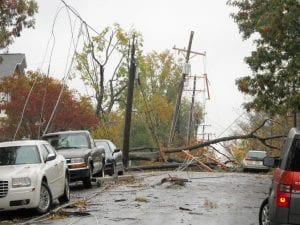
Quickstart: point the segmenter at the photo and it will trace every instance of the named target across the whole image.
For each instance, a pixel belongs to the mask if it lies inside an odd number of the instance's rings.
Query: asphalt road
[[[135,180],[125,181],[115,181],[103,184],[99,187],[95,184],[92,189],[85,190],[79,183],[72,185],[72,202],[77,206],[71,208],[67,207],[53,214],[49,220],[49,216],[32,220],[21,224],[85,225],[95,224],[120,225],[137,225],[170,224],[197,225],[201,224],[210,225],[257,225],[259,208],[260,204],[267,195],[270,182],[270,176],[262,174],[251,173],[197,172],[155,172],[151,173],[134,173]],[[186,179],[187,182],[175,183],[167,181],[162,183],[161,181],[166,177],[168,181],[169,176]],[[7,223],[9,220],[3,221]],[[2,220],[0,224],[4,224]]]

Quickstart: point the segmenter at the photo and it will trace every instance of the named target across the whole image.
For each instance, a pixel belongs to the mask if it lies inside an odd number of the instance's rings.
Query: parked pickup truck
[[[79,130],[77,131],[66,131],[60,132],[50,133],[43,135],[42,139],[47,141],[56,149],[59,154],[63,155],[66,159],[70,174],[70,180],[75,181],[82,180],[85,188],[89,188],[93,185],[91,185],[92,175],[98,175],[104,176],[105,152],[103,147],[97,147],[94,142],[89,132],[85,130]]]

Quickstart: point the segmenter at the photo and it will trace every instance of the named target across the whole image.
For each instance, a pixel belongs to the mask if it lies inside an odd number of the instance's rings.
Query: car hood
[[[61,155],[63,155],[66,159],[71,158],[80,158],[85,156],[89,154],[90,154],[91,150],[92,149],[82,148],[76,148],[72,149],[61,149],[56,151]]]
[[[1,178],[5,178],[16,177],[34,177],[36,173],[37,175],[41,169],[42,164],[25,164],[23,165],[14,165],[0,166],[0,170]]]

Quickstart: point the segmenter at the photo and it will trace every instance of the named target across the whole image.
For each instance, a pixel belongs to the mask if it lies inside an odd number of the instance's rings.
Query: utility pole
[[[123,149],[123,161],[125,168],[128,168],[129,154],[130,131],[131,127],[131,118],[133,101],[134,81],[136,72],[135,55],[135,37],[133,37],[131,48],[131,55],[129,71],[128,85],[127,90],[128,88],[127,99],[126,107],[125,124],[124,128]]]
[[[189,71],[188,72],[190,54],[192,43],[194,33],[195,32],[191,31],[190,36],[188,47],[185,59],[185,65],[182,75],[182,79],[180,83],[179,82],[178,92],[175,109],[173,116],[170,133],[169,138],[169,144],[173,143],[176,125],[177,125],[179,111],[181,103],[182,94],[186,76],[188,75]]]
[[[187,144],[189,144],[191,136],[191,130],[193,118],[194,108],[195,95],[196,87],[196,81],[197,77],[195,76],[194,75],[193,91],[192,96],[192,100],[190,108],[189,117],[188,125],[187,130]],[[194,127],[193,125],[193,129],[194,131]]]

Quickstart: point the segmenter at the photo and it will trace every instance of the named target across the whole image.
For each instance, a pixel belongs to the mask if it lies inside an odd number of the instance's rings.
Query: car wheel
[[[118,174],[117,169],[116,163],[114,161],[113,165],[112,170],[111,172],[112,176],[116,176]]]
[[[102,164],[102,168],[100,172],[100,176],[103,177],[105,177],[105,161],[103,161]]]
[[[52,203],[52,198],[50,190],[47,184],[48,183],[42,182],[41,188],[40,191],[40,199],[38,207],[37,206],[36,210],[39,214],[43,214],[49,211]]]
[[[262,203],[260,208],[259,215],[259,224],[262,225],[270,225],[269,210],[268,198],[266,198]]]
[[[89,176],[83,179],[83,184],[85,188],[91,188],[92,186],[92,182],[91,184],[92,179],[92,175],[93,173],[91,167],[89,171]]]
[[[118,175],[123,175],[124,173],[124,167],[122,163],[121,168],[122,168],[119,172],[118,170]]]
[[[58,199],[60,203],[64,203],[69,202],[70,198],[70,194],[69,179],[67,175],[66,174],[65,179],[64,194]]]

